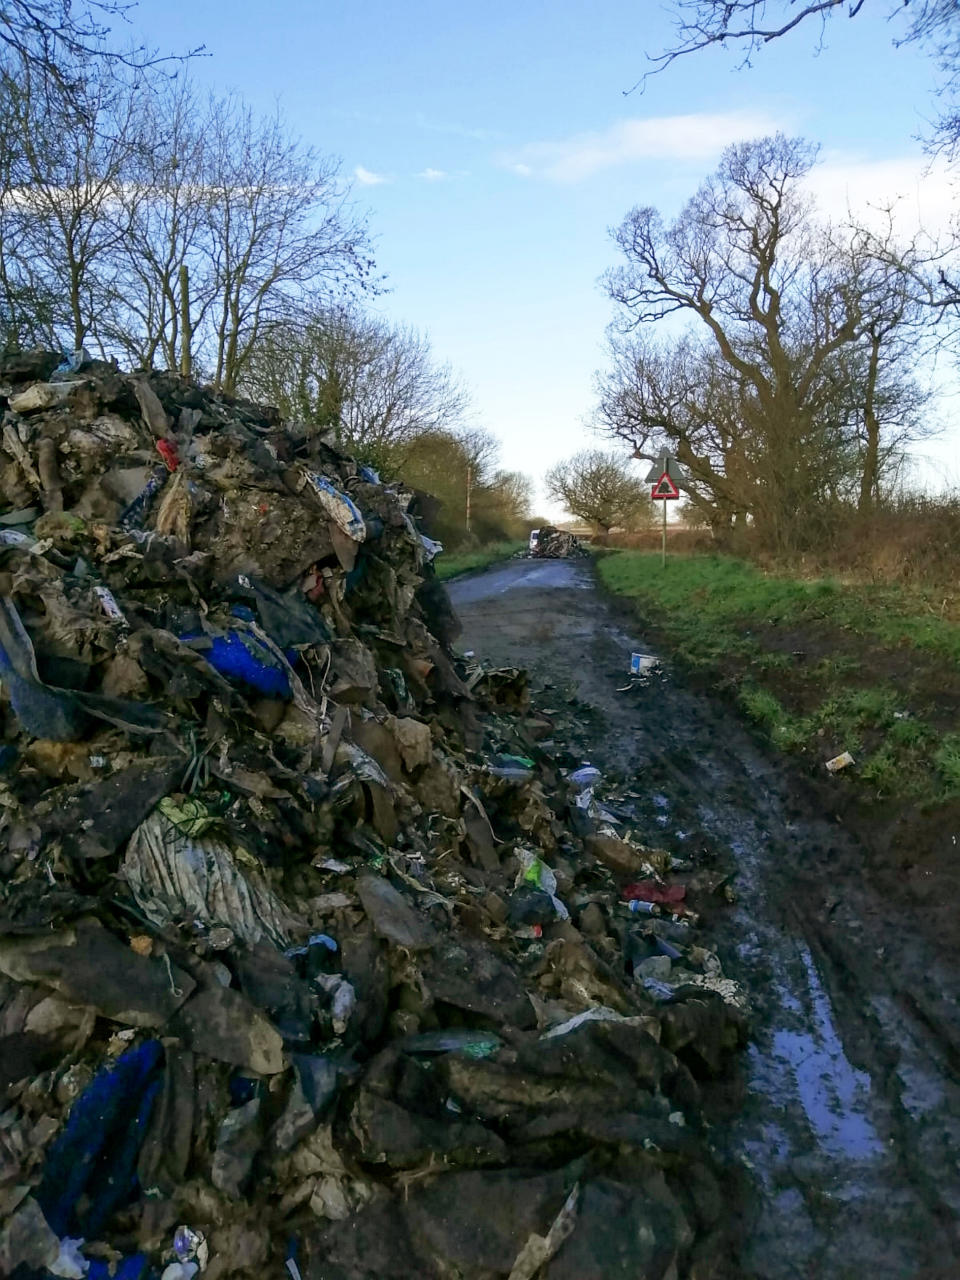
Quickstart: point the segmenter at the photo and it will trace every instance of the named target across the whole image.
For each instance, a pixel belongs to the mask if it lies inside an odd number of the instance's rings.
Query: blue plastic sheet
[[[288,672],[271,649],[250,632],[231,630],[220,635],[210,636],[210,647],[202,650],[203,657],[223,676],[247,685],[266,697],[287,700],[293,698]],[[193,632],[178,637],[187,643],[201,638],[203,633]],[[291,650],[284,655],[291,664],[297,659],[296,650]]]
[[[52,1230],[59,1236],[96,1238],[113,1212],[131,1199],[137,1189],[136,1164],[156,1097],[162,1085],[163,1050],[159,1041],[149,1040],[124,1054],[112,1066],[101,1069],[72,1107],[67,1124],[48,1153],[37,1199]]]
[[[366,528],[362,514],[350,497],[335,487],[324,477],[315,473],[306,473],[306,480],[328,514],[349,537],[359,542],[366,538]]]

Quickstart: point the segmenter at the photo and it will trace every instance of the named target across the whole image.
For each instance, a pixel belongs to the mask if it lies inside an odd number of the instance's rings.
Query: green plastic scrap
[[[163,815],[187,837],[199,837],[217,821],[216,816],[211,814],[204,803],[197,799],[185,798],[179,803],[169,796],[160,800],[158,807]]]
[[[544,865],[539,857],[534,857],[525,870],[523,876],[524,881],[540,888]]]

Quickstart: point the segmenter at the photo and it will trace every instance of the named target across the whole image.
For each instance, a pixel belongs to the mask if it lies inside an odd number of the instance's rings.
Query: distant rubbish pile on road
[[[277,1276],[318,1280],[465,1276],[565,1280],[720,1275],[729,1229],[723,1186],[702,1125],[699,1081],[722,1074],[744,1035],[743,1001],[697,925],[718,891],[709,872],[642,846],[598,798],[601,780],[555,740],[551,718],[531,708],[523,672],[485,669],[453,653],[458,624],[432,569],[413,494],[346,457],[332,434],[281,422],[273,411],[210,393],[171,373],[122,374],[113,365],[36,352],[0,358],[0,1148],[0,1274],[18,1279],[179,1280]]]
[[[552,526],[544,526],[531,535],[529,554],[532,558],[565,558],[587,554],[576,536]]]

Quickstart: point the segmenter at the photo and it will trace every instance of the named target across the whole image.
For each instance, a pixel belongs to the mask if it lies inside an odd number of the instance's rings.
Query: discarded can
[[[855,763],[853,756],[846,751],[826,762],[825,768],[831,773],[835,773],[840,771]]]
[[[107,617],[114,621],[126,624],[127,620],[111,591],[106,586],[98,585],[93,589],[95,594],[100,602],[102,610]]]
[[[635,914],[642,914],[656,916],[660,914],[659,907],[654,903],[639,899],[631,899],[626,905],[631,912]]]

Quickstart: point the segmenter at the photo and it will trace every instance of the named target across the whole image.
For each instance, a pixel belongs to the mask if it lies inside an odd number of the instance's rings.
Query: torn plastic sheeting
[[[330,1012],[334,1031],[338,1035],[342,1035],[357,1004],[356,988],[340,974],[327,974],[321,973],[314,977],[313,982],[330,997]]]
[[[632,1025],[642,1025],[645,1019],[641,1017],[634,1017],[621,1014],[606,1006],[598,1005],[584,1011],[551,1028],[542,1034],[541,1039],[551,1039],[563,1036],[587,1022],[609,1022],[626,1023]]]
[[[126,624],[127,620],[111,591],[106,586],[98,585],[94,587],[94,593],[97,597],[104,613],[111,620]]]
[[[72,1107],[66,1127],[48,1152],[37,1198],[51,1227],[61,1237],[73,1231],[85,1238],[96,1238],[109,1216],[132,1195],[136,1187],[136,1163],[152,1108],[162,1083],[160,1068],[164,1052],[159,1041],[149,1040],[124,1054],[113,1064],[100,1070]]]
[[[229,847],[214,839],[188,837],[160,811],[156,811],[132,833],[124,860],[123,875],[141,910],[153,924],[160,928],[174,921],[192,919],[210,928],[227,926],[235,936],[252,945],[266,938],[282,949],[290,945],[289,934],[303,925],[255,872],[241,872]]]
[[[337,763],[347,763],[353,776],[364,782],[377,784],[392,794],[394,788],[387,775],[372,757],[354,744],[344,739],[337,747],[336,758]],[[350,782],[349,777],[343,781]]]
[[[154,500],[166,484],[169,474],[165,465],[159,465],[153,471],[143,488],[121,513],[118,519],[118,527],[128,531],[141,530]]]
[[[297,956],[307,955],[312,947],[322,946],[329,951],[335,953],[339,949],[336,941],[328,935],[322,933],[311,936],[304,945],[290,948],[283,952],[288,959]]]
[[[535,762],[529,757],[506,754],[495,755],[486,766],[486,771],[493,776],[509,781],[521,782],[530,780],[534,776]]]
[[[255,578],[238,574],[236,594],[254,605],[264,630],[273,642],[287,654],[290,661],[295,661],[289,655],[298,646],[328,644],[333,638],[319,611],[307,601],[299,587],[294,587],[285,592],[281,592]]]
[[[580,789],[591,789],[602,779],[601,770],[587,764],[570,773],[567,779]]]
[[[544,891],[551,899],[558,918],[562,920],[569,920],[569,911],[556,893],[557,885],[556,875],[552,869],[545,864],[539,856],[528,850],[520,848],[515,851],[521,868],[516,878],[515,888],[526,882]]]
[[[366,537],[366,529],[362,515],[350,497],[338,489],[326,478],[316,473],[304,471],[303,474],[308,486],[316,496],[327,513],[343,531],[356,542],[363,542]]]
[[[627,885],[622,891],[621,897],[626,901],[638,900],[663,905],[675,905],[683,902],[686,896],[686,885],[660,885],[651,880],[645,880]]]
[[[40,681],[33,644],[11,599],[0,596],[0,679],[8,688],[11,704],[22,726],[31,736],[56,741],[74,741],[84,734],[86,713],[134,733],[157,733],[168,726],[168,716],[150,705],[107,696],[62,689]]]
[[[711,991],[718,995],[728,1004],[744,1013],[749,1012],[749,1001],[743,989],[736,981],[717,974],[701,974],[675,968],[671,975],[671,986],[673,990],[685,986],[695,986]]]
[[[432,562],[434,558],[444,550],[442,543],[431,539],[423,534],[419,534],[420,540],[425,552],[426,558],[428,562]]]
[[[90,363],[91,357],[85,347],[81,346],[70,351],[61,353],[62,358],[51,376],[55,378],[59,375],[77,373],[84,364]]]
[[[292,699],[292,688],[287,672],[267,646],[259,642],[257,638],[245,631],[232,629],[224,633],[211,635],[200,632],[185,633],[177,638],[199,651],[215,670],[226,678],[242,682],[266,697],[288,700]],[[297,652],[293,651],[286,661],[296,660]]]
[[[169,1264],[161,1274],[160,1280],[193,1280],[199,1272],[199,1265],[193,1261],[183,1262],[178,1261]]]
[[[82,1280],[87,1275],[90,1263],[81,1253],[81,1247],[84,1243],[83,1238],[76,1238],[66,1237],[60,1241],[60,1251],[57,1257],[49,1266],[50,1273],[62,1280]]]
[[[0,532],[0,548],[12,548],[30,551],[37,545],[37,540],[31,536],[18,530],[4,527]]]
[[[491,1033],[466,1029],[451,1029],[447,1030],[427,1032],[407,1037],[400,1043],[404,1051],[413,1054],[440,1054],[452,1052],[461,1053],[473,1059],[480,1059],[491,1056],[502,1048],[504,1042],[497,1036]]]

